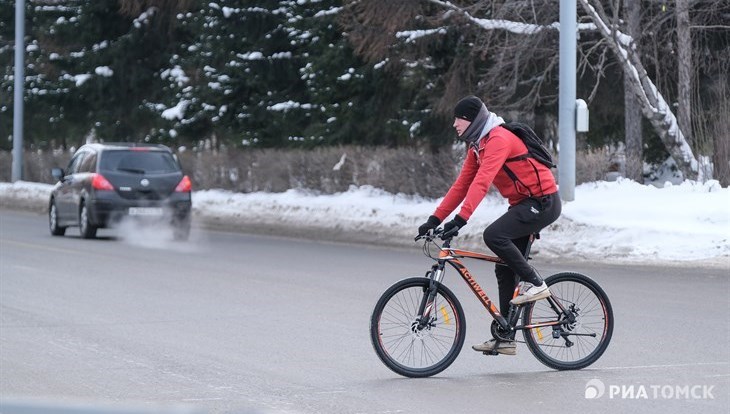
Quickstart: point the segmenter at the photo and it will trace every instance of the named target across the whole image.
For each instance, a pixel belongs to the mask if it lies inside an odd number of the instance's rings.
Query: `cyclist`
[[[465,225],[474,211],[487,193],[490,185],[494,185],[503,197],[507,198],[510,206],[506,213],[492,223],[484,230],[483,237],[486,245],[507,264],[495,266],[499,292],[500,312],[507,315],[514,290],[521,279],[525,283],[519,295],[512,300],[512,304],[521,304],[549,297],[551,292],[538,273],[527,263],[524,254],[530,235],[537,232],[557,220],[561,212],[561,205],[554,176],[548,167],[531,158],[510,159],[527,154],[527,148],[521,139],[503,127],[504,120],[488,110],[484,103],[476,96],[467,96],[455,105],[453,125],[460,139],[467,144],[467,152],[460,174],[432,215],[417,229],[420,236],[435,228],[461,204],[461,209],[455,217],[444,225],[444,236],[453,236]],[[516,355],[516,343],[492,340],[471,347],[476,351],[489,352],[496,350],[499,354]],[[508,164],[516,179],[510,178],[504,167]]]

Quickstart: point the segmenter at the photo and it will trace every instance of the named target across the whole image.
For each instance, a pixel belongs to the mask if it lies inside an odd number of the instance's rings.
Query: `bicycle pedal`
[[[485,355],[490,356],[495,356],[500,355],[497,351],[493,350],[494,351],[485,351],[481,352]]]

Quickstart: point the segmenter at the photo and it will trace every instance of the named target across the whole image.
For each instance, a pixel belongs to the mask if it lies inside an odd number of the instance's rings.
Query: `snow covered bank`
[[[568,256],[572,259],[599,261],[647,263],[706,260],[730,266],[730,189],[721,187],[715,180],[702,184],[688,181],[679,185],[668,185],[661,189],[624,180],[613,182],[598,182],[579,185],[575,191],[575,201],[564,204],[562,217],[542,233],[543,237],[536,246],[544,257]],[[196,219],[204,222],[212,220],[245,230],[248,226],[259,229],[267,227],[281,229],[321,229],[323,235],[336,233],[342,236],[336,239],[365,240],[357,235],[377,235],[394,243],[410,246],[416,229],[434,210],[437,200],[391,194],[371,187],[362,187],[332,195],[320,195],[294,189],[283,193],[256,193],[244,194],[218,190],[202,190],[193,193],[193,203]],[[484,249],[480,234],[486,226],[505,211],[508,204],[497,195],[490,193],[477,209],[459,239],[461,247]],[[36,205],[36,210],[44,210],[52,185],[19,182],[14,184],[0,183],[0,205],[22,202]]]

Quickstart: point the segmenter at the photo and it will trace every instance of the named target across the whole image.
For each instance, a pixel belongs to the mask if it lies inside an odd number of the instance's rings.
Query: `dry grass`
[[[370,185],[394,193],[417,194],[434,197],[443,195],[455,177],[459,162],[455,156],[437,156],[408,149],[345,147],[330,147],[311,150],[276,150],[272,149],[222,152],[186,153],[179,155],[184,169],[192,173],[197,188],[221,188],[241,192],[281,192],[292,188],[309,189],[328,194],[345,191],[352,186]]]
[[[56,183],[51,174],[51,168],[58,167],[64,168],[68,163],[72,154],[67,152],[31,151],[24,152],[23,171],[23,180],[31,182]],[[0,151],[0,181],[7,182],[11,182],[12,164],[12,153],[7,151]]]
[[[237,192],[282,192],[292,188],[313,190],[325,194],[347,191],[351,186],[369,185],[389,192],[430,197],[442,197],[460,171],[462,151],[445,150],[438,154],[412,149],[372,148],[348,146],[320,148],[313,150],[289,149],[270,149],[188,152],[178,153],[184,172],[192,177],[195,189],[225,189]],[[576,158],[576,184],[605,179],[608,172],[621,170],[623,162],[615,149],[602,148],[579,153]],[[34,152],[25,152],[24,181],[54,183],[49,170],[54,167],[65,167],[70,159],[70,153]],[[9,152],[0,152],[0,181],[10,181],[12,156]]]
[[[326,194],[346,191],[352,186],[368,185],[394,193],[417,194],[429,197],[439,197],[444,194],[457,175],[461,164],[458,154],[448,151],[438,154],[410,149],[349,147],[330,147],[311,150],[292,149],[286,150],[274,149],[186,152],[178,154],[185,173],[191,176],[196,189],[220,188],[238,192],[282,192],[293,188],[314,190]],[[70,153],[36,152],[26,152],[24,162],[24,181],[55,183],[50,173],[52,167],[65,167],[70,159]],[[11,181],[12,156],[10,152],[0,152],[0,181]]]

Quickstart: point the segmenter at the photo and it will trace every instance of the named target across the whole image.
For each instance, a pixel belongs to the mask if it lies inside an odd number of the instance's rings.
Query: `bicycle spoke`
[[[605,307],[600,296],[579,278],[575,278],[579,280],[562,280],[551,285],[550,289],[552,294],[551,299],[559,303],[566,312],[573,312],[575,323],[569,323],[565,315],[557,315],[547,300],[534,303],[529,309],[529,321],[525,320],[525,325],[560,321],[564,322],[554,327],[550,326],[530,329],[525,331],[525,335],[536,348],[532,351],[543,353],[551,363],[560,366],[567,364],[582,364],[585,360],[590,360],[595,353],[602,353],[605,348],[604,344],[608,321],[605,312]],[[554,328],[558,329],[558,338],[553,338]]]
[[[424,285],[421,283],[414,286],[407,287],[393,293],[380,312],[378,325],[379,346],[392,361],[409,370],[416,369],[427,369],[441,363],[453,352],[459,331],[456,311],[451,303],[439,293],[434,298],[431,304],[425,321],[419,320],[418,309],[427,293]]]

